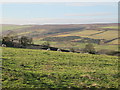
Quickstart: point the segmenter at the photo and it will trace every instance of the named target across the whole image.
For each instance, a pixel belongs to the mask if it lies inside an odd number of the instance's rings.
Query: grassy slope
[[[83,54],[71,53],[60,52],[52,51],[37,50],[27,49],[4,48],[3,48],[3,62],[2,60],[3,66],[3,75],[2,79],[3,83],[3,88],[5,87],[12,88],[17,87],[15,88],[26,87],[37,87],[41,88],[45,87],[52,88],[59,88],[68,87],[66,88],[74,87],[78,88],[85,87],[93,87],[100,88],[98,87],[113,88],[117,88],[118,86],[118,72],[117,67],[118,57],[114,56],[98,55]]]
[[[32,27],[28,25],[14,25],[2,26],[1,24],[0,28],[2,31],[11,30],[15,30],[23,28]]]
[[[61,33],[60,35],[54,35],[50,37],[60,37],[71,36],[75,36],[86,37],[94,39],[102,39],[111,40],[115,38],[118,38],[118,31],[111,30],[109,31],[104,31],[106,32],[95,30],[82,30],[84,31],[79,31],[75,32],[77,31],[73,32],[70,32],[67,34],[62,33],[64,34]],[[118,40],[114,40],[108,43],[106,44],[118,44]],[[81,39],[75,39],[76,41]],[[99,32],[103,32],[104,33],[101,33]],[[91,34],[96,34],[94,35]],[[98,33],[100,34],[97,34]],[[91,37],[91,35],[92,35],[92,36]],[[36,42],[36,41],[35,40],[35,42]]]
[[[63,26],[65,25],[61,26],[54,26],[56,25],[51,26],[34,26],[36,27],[29,25],[3,25],[2,29],[3,31],[12,30],[17,31],[19,29],[23,29],[22,31],[18,32],[18,35],[26,35],[31,36],[35,39],[33,40],[39,40],[45,37],[53,37],[57,36],[55,37],[71,36],[76,36],[85,37],[97,39],[103,39],[110,40],[114,38],[117,38],[118,36],[117,26],[115,25],[108,26],[108,25],[103,26],[105,25],[95,27],[95,25],[92,26],[96,29],[95,30],[91,28],[88,29],[90,30],[78,30],[80,29],[76,30],[76,29],[78,26],[77,24],[76,28],[74,25],[75,30],[74,31],[73,29],[71,33],[71,29],[73,26],[70,25],[71,27],[69,29],[68,28],[70,26]],[[116,40],[113,41],[108,43],[109,44],[118,44],[118,41]],[[108,29],[108,31],[107,31],[103,33],[99,33],[104,31],[105,30],[103,29]],[[93,25],[88,25],[84,27],[88,28],[86,27],[90,27]],[[64,32],[63,32],[64,30],[62,29],[64,29],[67,31]],[[42,29],[42,27],[43,27],[46,29]],[[30,27],[32,28],[30,30],[29,26]],[[100,30],[102,29],[102,31],[98,31]],[[109,30],[110,29],[114,29],[113,30]],[[29,29],[26,29],[24,28],[28,28]],[[49,33],[54,33],[52,34]],[[91,34],[96,34],[94,35]],[[0,27],[1,29],[1,25]],[[56,32],[58,33],[55,33]],[[100,34],[97,34],[98,33]]]
[[[89,44],[87,43],[77,43],[73,42],[75,43],[71,42],[49,42],[51,46],[60,48],[67,49],[71,47],[77,49],[81,49],[85,48],[86,44]],[[106,45],[108,44],[104,45],[93,44],[97,52],[98,51],[102,49],[105,49],[118,51],[118,45]],[[34,44],[42,44],[46,41],[35,40],[34,39]],[[117,39],[116,42],[111,42],[111,44],[116,43],[117,43]],[[115,41],[115,40],[114,39],[114,41]]]
[[[118,26],[107,26],[103,27],[100,28],[107,28],[118,29]]]
[[[111,39],[116,38],[118,37],[118,31],[112,31],[112,30],[110,31],[103,32],[103,31],[98,31],[98,30],[84,30],[84,31],[80,31],[80,32],[69,33],[69,34],[62,34],[62,35],[59,35],[57,37],[64,37],[64,36],[80,36],[80,37],[88,37],[88,38],[93,38],[93,39],[106,39],[106,40],[111,40]],[[95,34],[95,33],[100,33],[100,34],[92,35],[92,34]],[[103,33],[100,33],[100,32],[103,32]],[[92,35],[92,36],[91,35]]]

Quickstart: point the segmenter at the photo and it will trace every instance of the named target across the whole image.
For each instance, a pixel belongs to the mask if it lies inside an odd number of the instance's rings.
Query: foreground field
[[[85,54],[69,53],[53,51],[36,50],[28,49],[23,49],[7,48],[3,48],[3,53],[2,62],[3,64],[2,69],[3,67],[2,74],[2,81],[3,88],[118,88],[118,76],[119,78],[118,71],[118,57],[114,56],[98,55]]]

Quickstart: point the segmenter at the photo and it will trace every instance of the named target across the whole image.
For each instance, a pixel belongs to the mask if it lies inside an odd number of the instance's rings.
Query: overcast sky
[[[117,23],[118,21],[118,2],[73,2],[41,2],[37,3],[4,3],[0,4],[1,10],[2,8],[2,12],[0,12],[0,17],[2,20],[2,22],[0,23],[7,24],[77,24],[94,23]]]

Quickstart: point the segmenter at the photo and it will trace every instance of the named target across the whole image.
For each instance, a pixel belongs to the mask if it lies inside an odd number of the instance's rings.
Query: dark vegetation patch
[[[31,25],[31,27],[21,28],[16,29],[16,27],[14,31],[19,34],[19,33],[23,32],[21,33],[26,32],[32,31],[31,32],[30,34],[32,35],[32,34],[37,37],[38,33],[33,33],[35,30],[39,30],[38,31],[43,29],[46,31],[42,33],[39,33],[39,36],[40,34],[41,36],[44,35],[49,35],[54,34],[67,32],[76,31],[84,30],[85,28],[85,26],[77,25]],[[4,31],[3,34],[7,35],[5,34],[9,31]],[[29,35],[28,33],[27,35]],[[36,34],[37,34],[37,35],[34,35]]]
[[[53,27],[53,30],[50,29],[51,32],[48,32],[43,35],[47,35],[54,34],[67,32],[76,31],[84,30],[86,28],[84,27],[76,27],[70,28],[66,27],[68,28],[62,28],[54,29]]]
[[[105,41],[105,43],[108,43],[113,41],[117,39],[120,39],[118,38],[113,38],[113,39]]]
[[[100,44],[101,41],[105,39],[99,39],[85,38],[77,36],[67,36],[65,37],[47,37],[41,40],[46,41],[54,41],[58,42],[61,41],[59,42],[64,41],[70,41],[84,43],[93,43]],[[73,41],[76,39],[80,39],[82,40]]]
[[[67,36],[65,37],[48,37],[43,39],[43,41],[70,41],[76,39],[80,39],[82,37],[76,36]]]
[[[87,38],[83,38],[80,40],[74,41],[74,42],[87,43],[93,43],[100,44],[101,41],[105,39],[97,39]]]
[[[91,36],[103,33],[109,30],[104,30],[104,31],[97,33],[95,33],[88,36]]]

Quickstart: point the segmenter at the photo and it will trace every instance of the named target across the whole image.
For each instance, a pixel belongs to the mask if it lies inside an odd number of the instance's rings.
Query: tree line
[[[4,44],[8,47],[24,47],[28,45],[33,43],[33,39],[31,37],[23,36],[17,37],[19,36],[4,36],[2,39],[2,44]]]

